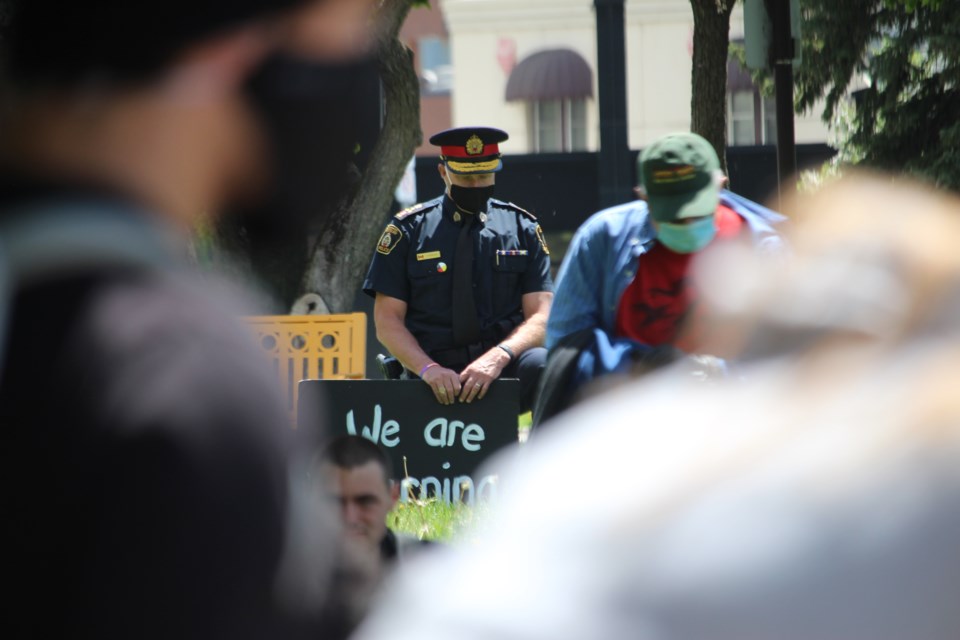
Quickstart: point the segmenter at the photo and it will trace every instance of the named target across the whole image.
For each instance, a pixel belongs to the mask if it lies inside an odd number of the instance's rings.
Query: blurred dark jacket
[[[70,269],[15,289],[12,298],[0,301],[9,313],[5,357],[0,368],[0,415],[3,518],[2,571],[8,588],[4,603],[4,637],[189,638],[287,637],[307,628],[279,608],[274,593],[284,552],[289,501],[287,425],[271,376],[220,290],[187,275],[171,254],[168,268],[148,259],[139,263],[106,259]],[[15,210],[93,206],[142,235],[144,246],[157,247],[156,221],[120,198],[53,188],[6,187],[0,190],[0,222],[6,223]]]

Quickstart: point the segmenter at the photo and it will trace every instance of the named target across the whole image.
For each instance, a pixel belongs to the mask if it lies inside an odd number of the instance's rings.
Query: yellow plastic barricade
[[[363,379],[365,375],[365,354],[367,319],[364,313],[321,315],[250,316],[243,318],[254,330],[261,347],[271,359],[285,396],[286,405],[291,417],[292,423],[296,424],[298,381],[309,379]]]

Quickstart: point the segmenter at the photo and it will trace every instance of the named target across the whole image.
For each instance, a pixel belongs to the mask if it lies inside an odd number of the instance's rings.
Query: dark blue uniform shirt
[[[462,222],[454,221],[455,206],[447,195],[413,206],[395,215],[382,234],[363,286],[364,292],[374,297],[377,292],[407,302],[405,325],[428,354],[453,347],[452,320],[452,299],[455,251]],[[507,336],[523,319],[521,296],[528,293],[553,291],[549,254],[540,227],[532,214],[511,203],[489,199],[485,221],[475,220],[470,232],[474,245],[473,284],[482,340],[495,344]],[[459,213],[465,220],[470,215]]]

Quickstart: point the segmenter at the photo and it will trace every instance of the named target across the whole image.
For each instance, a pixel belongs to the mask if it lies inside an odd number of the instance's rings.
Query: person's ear
[[[445,164],[441,162],[438,165],[438,171],[447,191],[451,186],[451,181],[448,170],[446,168]]]
[[[718,189],[724,189],[727,185],[729,181],[728,176],[724,174],[720,171],[717,171],[715,178],[715,182]]]
[[[390,492],[391,506],[396,504],[399,499],[400,493],[400,483],[394,480],[390,480]]]

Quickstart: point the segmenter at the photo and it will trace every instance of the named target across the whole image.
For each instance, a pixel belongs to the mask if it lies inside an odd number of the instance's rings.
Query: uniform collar
[[[458,209],[455,204],[446,192],[443,197],[443,216],[459,225],[461,220],[472,217],[483,226],[489,216],[488,212],[477,214],[466,213]]]

